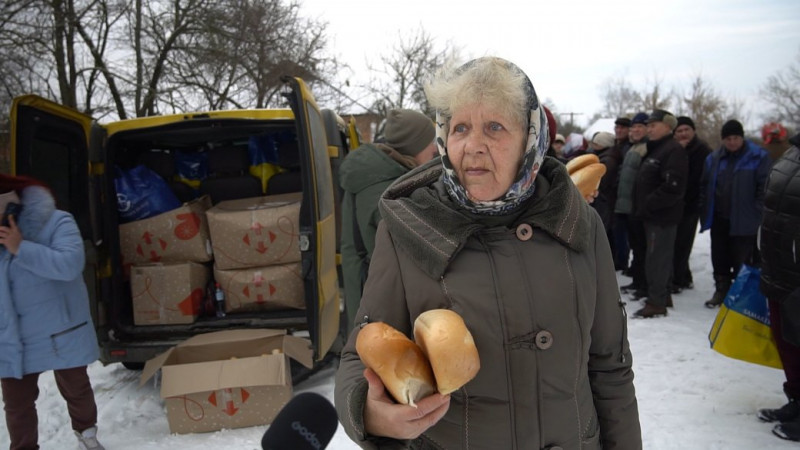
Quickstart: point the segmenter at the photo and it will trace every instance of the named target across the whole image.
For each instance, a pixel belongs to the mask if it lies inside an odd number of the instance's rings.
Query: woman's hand
[[[370,435],[387,437],[404,440],[416,438],[442,418],[449,408],[450,396],[446,396],[436,393],[416,402],[417,408],[407,405],[395,403],[386,392],[383,383],[375,372],[368,368],[363,373],[369,384],[364,414],[365,431]]]
[[[0,226],[0,245],[4,245],[12,254],[16,255],[19,249],[19,247],[23,239],[22,235],[18,227],[17,227],[15,218],[12,214],[9,218],[9,227],[4,227]]]

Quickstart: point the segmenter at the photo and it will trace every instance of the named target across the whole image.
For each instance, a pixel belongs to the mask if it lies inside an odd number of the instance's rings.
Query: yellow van
[[[33,95],[20,96],[14,100],[11,113],[11,173],[31,176],[45,182],[51,187],[59,209],[70,211],[75,217],[85,241],[87,264],[85,273],[104,363],[120,362],[132,369],[180,341],[199,333],[240,328],[273,328],[308,334],[317,362],[325,357],[340,332],[340,307],[337,256],[339,225],[339,199],[338,166],[350,149],[359,146],[354,120],[347,124],[331,110],[320,110],[304,81],[299,78],[284,77],[284,94],[290,107],[285,109],[234,110],[147,117],[101,124],[78,112]],[[304,308],[276,308],[223,316],[202,313],[191,323],[138,326],[133,319],[130,280],[120,250],[120,218],[114,177],[117,168],[134,166],[146,153],[161,152],[194,155],[212,149],[231,152],[221,159],[227,163],[240,157],[242,150],[255,139],[278,135],[290,137],[292,145],[280,147],[270,174],[240,175],[242,182],[249,175],[260,187],[258,195],[273,195],[270,182],[283,177],[282,192],[293,192],[300,199],[297,241]],[[210,195],[212,202],[253,196],[252,191],[217,179],[217,192]],[[203,304],[214,295],[213,288],[205,290]],[[197,180],[189,180],[182,187],[196,188]],[[166,181],[175,185],[176,178],[166,175]],[[204,265],[210,271],[210,262]]]

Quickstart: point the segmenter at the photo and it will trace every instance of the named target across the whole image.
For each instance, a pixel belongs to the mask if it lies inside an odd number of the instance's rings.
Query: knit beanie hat
[[[740,136],[744,137],[744,133],[743,126],[739,121],[735,120],[729,120],[722,126],[721,133],[721,138],[724,139],[729,136],[734,135]]]
[[[632,120],[626,117],[619,117],[615,120],[614,124],[626,127],[630,127],[632,124]]]
[[[640,124],[645,125],[647,122],[648,116],[646,113],[642,112],[638,112],[633,118],[631,121],[631,124]]]
[[[693,121],[690,117],[686,116],[680,116],[678,117],[677,118],[677,124],[676,128],[681,125],[686,125],[695,130],[695,125]]]
[[[677,120],[673,114],[668,111],[660,109],[657,109],[652,112],[648,118],[647,123],[659,122],[663,122],[669,126],[671,130],[675,129],[677,125]]]
[[[412,110],[404,109],[395,109],[388,112],[384,132],[385,144],[404,155],[411,156],[417,155],[434,141],[435,132],[432,120],[421,113]]]
[[[597,145],[601,148],[608,148],[613,146],[615,142],[615,135],[612,133],[602,131],[604,132],[599,132],[594,135],[591,142]]]

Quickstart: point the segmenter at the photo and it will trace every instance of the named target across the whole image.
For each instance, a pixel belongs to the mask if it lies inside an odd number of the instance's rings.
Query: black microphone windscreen
[[[326,398],[321,395],[313,393],[301,393],[292,398],[281,410],[272,422],[262,438],[262,450],[303,450],[310,449],[317,450],[324,449],[332,438],[338,425],[338,418],[334,407]]]

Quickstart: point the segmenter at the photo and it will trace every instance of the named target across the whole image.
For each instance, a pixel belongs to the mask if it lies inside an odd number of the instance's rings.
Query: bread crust
[[[356,342],[356,350],[363,363],[380,377],[387,390],[398,403],[407,404],[416,408],[416,402],[436,392],[435,385],[435,379],[429,362],[420,347],[398,330],[383,322],[373,322],[363,326],[359,332]]]
[[[443,396],[459,389],[469,381],[474,378],[480,368],[480,361],[477,349],[472,336],[460,315],[451,310],[444,309],[428,310],[416,318],[414,325],[414,334],[415,340],[429,360],[436,380],[437,389]]]
[[[599,187],[602,178],[605,174],[607,169],[605,165],[601,163],[595,163],[584,167],[570,175],[570,177],[584,198],[594,193]]]
[[[600,163],[599,157],[595,154],[589,153],[574,158],[566,163],[566,168],[569,175],[571,175],[581,169],[595,163]]]

